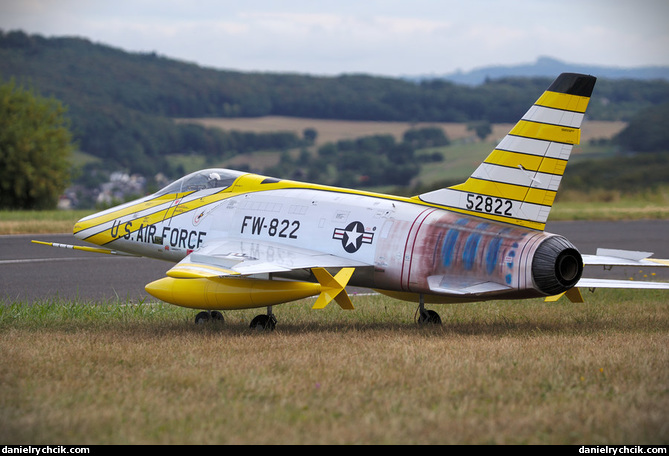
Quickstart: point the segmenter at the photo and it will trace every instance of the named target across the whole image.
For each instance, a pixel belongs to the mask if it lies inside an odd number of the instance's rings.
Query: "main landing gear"
[[[259,330],[274,330],[276,326],[277,320],[272,311],[272,307],[268,305],[267,314],[262,314],[257,316],[251,321],[250,326],[251,329]],[[197,314],[195,318],[195,324],[204,324],[211,321],[218,321],[222,323],[224,322],[224,318],[221,312],[217,311],[202,311]]]
[[[217,311],[204,311],[197,314],[195,318],[195,324],[203,324],[209,321],[217,321],[224,322],[224,318],[221,312]]]
[[[272,312],[272,306],[267,306],[267,314],[262,314],[254,317],[250,324],[250,328],[260,331],[263,330],[269,330],[271,331],[275,329],[277,321],[276,318]]]
[[[429,310],[425,309],[424,302],[424,296],[421,294],[420,296],[418,314],[418,319],[417,321],[419,325],[425,325],[430,324],[441,325],[442,323],[441,319],[438,313],[433,310]]]
[[[272,306],[267,306],[267,314],[260,314],[253,318],[250,324],[250,328],[260,331],[267,330],[273,331],[277,325],[277,320],[272,311]],[[437,325],[441,325],[442,321],[438,313],[433,310],[429,310],[425,308],[423,294],[420,295],[417,323],[422,326],[430,324]],[[210,321],[217,321],[224,322],[224,318],[221,312],[217,311],[202,311],[195,316],[195,324],[203,324]]]

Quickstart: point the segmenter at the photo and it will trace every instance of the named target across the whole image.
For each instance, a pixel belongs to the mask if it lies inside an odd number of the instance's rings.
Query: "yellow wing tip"
[[[196,263],[190,263],[188,264],[184,264],[178,265],[167,271],[166,276],[174,278],[212,278],[226,276],[237,276],[241,273],[232,270],[211,265]]]

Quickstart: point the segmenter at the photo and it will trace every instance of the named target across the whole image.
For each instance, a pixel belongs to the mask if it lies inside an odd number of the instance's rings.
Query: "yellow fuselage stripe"
[[[162,195],[152,199],[128,206],[119,208],[94,217],[92,216],[86,217],[81,220],[82,222],[86,222],[85,225],[91,225],[80,229],[85,229],[92,226],[108,222],[133,213],[146,210],[158,206],[172,202],[181,197],[188,195],[190,193],[184,193],[179,195],[172,194]],[[87,223],[94,220],[96,223]]]
[[[158,223],[184,213],[192,211],[228,198],[243,194],[282,189],[306,189],[335,192],[354,195],[358,195],[424,205],[419,200],[402,197],[319,185],[305,184],[299,182],[287,180],[280,180],[272,183],[262,184],[266,176],[251,174],[246,174],[237,179],[235,183],[223,191],[201,198],[196,198],[190,201],[179,203],[153,213],[125,219],[126,217],[188,196],[193,192],[165,195],[122,208],[116,211],[112,211],[100,216],[91,216],[83,219],[76,223],[74,229],[74,234],[86,230],[92,230],[96,227],[120,219],[121,226],[110,227],[86,237],[85,240],[94,244],[103,245],[122,237],[128,233],[135,233],[140,227]],[[116,236],[112,236],[112,230],[117,230]]]
[[[124,235],[128,232],[132,233],[139,230],[140,226],[145,226],[157,223],[183,213],[201,208],[202,207],[219,201],[233,195],[233,194],[221,192],[198,199],[181,203],[176,207],[171,207],[149,214],[123,220],[121,227],[111,227],[87,237],[86,241],[99,245],[103,245],[115,240]],[[191,193],[179,194],[176,199],[173,194],[167,199],[158,198],[154,200],[143,202],[103,216],[90,218],[84,221],[78,222],[75,226],[74,233],[93,228],[98,226],[128,215],[141,212],[166,202],[178,199]],[[112,236],[112,230],[118,230],[117,236]],[[155,202],[160,200],[160,204],[146,204]],[[132,223],[128,227],[127,232],[125,226],[128,223]]]

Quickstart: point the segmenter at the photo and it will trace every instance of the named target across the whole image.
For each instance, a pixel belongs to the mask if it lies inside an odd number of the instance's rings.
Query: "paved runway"
[[[143,258],[130,258],[49,247],[30,243],[31,239],[71,244],[86,245],[71,235],[20,235],[16,236],[0,236],[0,300],[19,300],[27,303],[58,297],[65,299],[79,298],[96,301],[119,298],[136,301],[148,296],[144,290],[144,285],[163,276],[173,263]],[[553,222],[548,224],[546,231],[566,236],[583,254],[594,254],[597,247],[655,252],[655,258],[669,258],[669,220],[609,222]],[[621,271],[623,279],[631,271]],[[663,273],[660,278],[668,280]]]

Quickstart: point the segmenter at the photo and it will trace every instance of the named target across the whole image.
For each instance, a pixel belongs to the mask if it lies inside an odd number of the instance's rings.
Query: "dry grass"
[[[598,292],[587,297],[587,304],[546,304],[538,300],[440,306],[444,326],[420,329],[412,322],[414,306],[378,296],[355,296],[356,311],[346,312],[332,306],[322,311],[308,311],[309,301],[276,307],[279,325],[273,333],[252,333],[246,325],[255,312],[228,312],[224,325],[200,327],[191,322],[193,311],[162,305],[119,306],[113,303],[94,306],[66,304],[6,305],[0,317],[0,384],[0,439],[1,443],[152,444],[292,444],[489,444],[669,444],[669,312],[662,292]]]
[[[397,140],[401,140],[404,133],[412,127],[435,126],[441,126],[446,132],[450,139],[456,139],[471,136],[472,132],[466,131],[466,124],[456,123],[420,123],[398,122],[356,121],[298,118],[275,116],[254,118],[216,118],[176,119],[177,123],[195,123],[210,127],[215,127],[228,130],[248,131],[258,133],[266,133],[280,131],[292,131],[301,137],[305,128],[314,128],[318,133],[316,144],[319,145],[344,139],[354,139],[365,136],[380,134],[388,134],[394,136]]]
[[[27,234],[66,233],[72,233],[74,224],[81,218],[94,212],[94,210],[79,210],[75,211],[63,210],[33,211],[9,210],[2,210],[0,213],[0,235]]]

